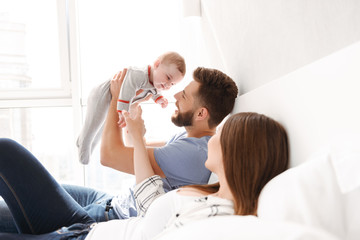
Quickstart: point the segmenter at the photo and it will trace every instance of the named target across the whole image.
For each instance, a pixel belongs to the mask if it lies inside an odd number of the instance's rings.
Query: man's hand
[[[112,97],[112,98],[117,100],[119,95],[122,84],[127,72],[127,69],[125,68],[122,70],[115,74],[111,81],[110,89]]]
[[[124,128],[126,125],[125,119],[122,113],[120,112],[118,112],[119,119],[118,123],[119,127]]]
[[[130,105],[129,110],[130,115],[133,119],[137,114],[138,108],[140,103],[147,101],[152,97],[152,94],[148,94],[146,97],[135,102]]]
[[[111,81],[110,90],[112,97],[112,101],[116,101],[117,102],[120,91],[122,84],[127,72],[127,69],[125,68],[122,70],[115,74]],[[117,122],[120,127],[124,127],[125,125],[125,121],[120,111],[118,114],[119,118],[118,122]]]

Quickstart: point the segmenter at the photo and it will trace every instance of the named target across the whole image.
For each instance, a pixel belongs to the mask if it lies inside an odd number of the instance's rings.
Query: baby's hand
[[[166,108],[168,105],[168,100],[167,99],[163,97],[164,98],[162,98],[158,100],[157,101],[156,103],[161,105],[162,108]]]
[[[119,118],[118,124],[120,128],[121,127],[122,128],[126,126],[125,118],[124,117],[122,113],[123,112],[118,112]]]

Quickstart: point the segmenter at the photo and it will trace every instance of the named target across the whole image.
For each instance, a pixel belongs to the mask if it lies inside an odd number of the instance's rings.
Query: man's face
[[[192,122],[194,114],[194,112],[192,111],[188,111],[184,113],[178,112],[171,117],[172,122],[177,126],[180,127],[192,126]]]
[[[179,92],[174,95],[176,102],[175,104],[178,109],[175,112],[172,116],[172,122],[177,126],[181,127],[192,126],[195,112],[195,105],[197,94],[200,85],[197,81],[192,81],[187,85],[183,91]]]

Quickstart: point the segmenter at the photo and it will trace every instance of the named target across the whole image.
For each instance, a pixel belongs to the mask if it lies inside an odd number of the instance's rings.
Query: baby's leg
[[[79,161],[84,164],[89,164],[91,154],[97,143],[99,142],[105,120],[108,110],[111,99],[110,85],[110,81],[107,81],[94,88],[89,95],[87,107],[85,120],[83,126],[76,143],[77,147],[78,147]]]

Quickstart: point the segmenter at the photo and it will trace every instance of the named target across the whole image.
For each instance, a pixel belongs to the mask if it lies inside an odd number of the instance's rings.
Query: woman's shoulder
[[[176,190],[176,192],[178,195],[183,196],[202,197],[209,195],[209,193],[196,188],[190,187],[183,187]]]

